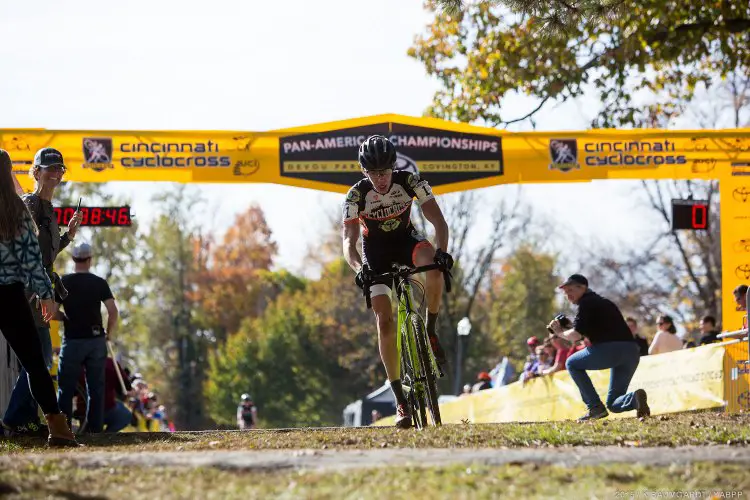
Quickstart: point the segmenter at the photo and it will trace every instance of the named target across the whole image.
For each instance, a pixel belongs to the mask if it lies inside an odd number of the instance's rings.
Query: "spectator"
[[[688,349],[697,347],[695,343],[687,332],[682,332],[682,334],[678,334],[678,336],[683,342],[683,349]]]
[[[470,384],[466,384],[463,386],[463,390],[460,396],[461,397],[467,396],[471,394],[472,390],[472,385]]]
[[[570,342],[558,336],[551,336],[550,340],[556,351],[555,354],[554,361],[551,367],[542,371],[541,375],[545,376],[550,375],[556,372],[565,370],[565,364],[569,356],[576,352],[574,348]]]
[[[737,311],[747,311],[747,303],[746,305],[748,286],[743,284],[738,286],[733,290],[733,294],[735,302],[737,306]]]
[[[377,409],[373,409],[371,412],[371,423],[374,423],[381,419],[382,419],[382,415],[380,413]]]
[[[123,376],[123,384],[121,385],[116,372],[115,361],[107,357],[105,366],[104,417],[105,433],[115,433],[130,425],[132,418],[131,412],[123,402],[132,391],[132,387],[129,380]],[[82,423],[86,421],[87,407],[87,395],[85,371],[82,371],[78,383],[73,408],[74,418],[78,418]],[[121,386],[125,386],[125,393]]]
[[[491,389],[491,379],[490,375],[486,372],[480,372],[477,376],[477,381],[472,388],[472,393],[476,393],[484,390]]]
[[[492,380],[492,387],[498,387],[506,385],[512,382],[515,375],[515,371],[510,361],[506,355],[501,360],[489,373]]]
[[[4,150],[0,150],[0,330],[15,353],[23,368],[24,377],[17,382],[16,386],[25,386],[36,407],[36,400],[42,408],[49,428],[48,442],[52,446],[78,446],[64,416],[61,412],[55,397],[53,381],[45,364],[45,354],[24,289],[26,284],[39,297],[42,319],[48,321],[54,312],[53,291],[50,279],[45,270],[34,223],[24,204],[16,193],[13,178],[11,158]],[[18,432],[19,428],[11,423],[10,431]]]
[[[538,360],[537,366],[534,372],[534,376],[539,376],[546,370],[552,367],[554,356],[550,354],[551,349],[551,345],[547,346],[543,345],[539,345],[537,348],[536,353]]]
[[[747,311],[747,298],[748,286],[743,284],[736,287],[733,292],[734,299],[737,307],[737,311]],[[747,315],[744,315],[743,318],[742,328],[747,330],[748,326],[747,319]]]
[[[638,345],[640,350],[640,355],[643,356],[648,355],[649,347],[648,340],[644,337],[639,334],[637,321],[631,317],[626,318],[626,322],[629,328],[633,335],[634,339]]]
[[[104,423],[105,427],[104,432],[109,433],[116,433],[128,426],[132,419],[132,415],[123,401],[132,389],[129,379],[124,376],[123,371],[113,359],[107,357],[105,367],[104,417]],[[122,375],[122,385],[116,371],[119,367]],[[125,391],[123,392],[123,383]]]
[[[241,401],[237,411],[237,422],[240,430],[247,430],[254,429],[257,425],[257,409],[254,404],[250,395],[246,393],[241,396]]]
[[[64,313],[58,313],[58,319],[63,320],[64,330],[58,368],[58,400],[62,411],[71,419],[73,414],[72,402],[81,370],[85,366],[86,385],[88,397],[87,404],[87,430],[95,434],[103,431],[105,407],[104,395],[105,389],[105,370],[107,355],[107,340],[113,335],[118,316],[118,310],[109,286],[105,280],[91,273],[92,251],[90,245],[84,243],[74,247],[72,256],[75,263],[75,272],[64,276],[62,281],[69,294],[63,301]],[[103,302],[108,312],[107,331],[103,327],[101,308]]]
[[[676,335],[676,328],[671,317],[667,315],[662,315],[657,318],[657,326],[658,330],[649,348],[649,354],[653,355],[675,351],[683,348],[683,342],[681,338]]]
[[[38,244],[41,254],[43,266],[55,289],[56,300],[60,302],[65,293],[59,281],[59,276],[53,272],[53,264],[59,252],[63,249],[74,239],[81,220],[81,214],[77,211],[68,224],[68,231],[61,236],[51,201],[56,188],[60,183],[66,170],[61,152],[51,148],[42,148],[35,154],[34,161],[29,173],[35,183],[35,191],[24,196],[23,201],[27,208],[38,231]],[[30,392],[26,371],[22,368],[14,387],[3,420],[5,426],[20,434],[46,434],[46,428],[39,422],[37,405]],[[28,289],[25,296],[32,305],[32,312],[37,332],[41,342],[45,364],[50,370],[53,357],[48,319],[43,316],[40,306],[40,298]],[[57,305],[51,305],[55,310]]]
[[[566,367],[571,377],[576,384],[588,409],[587,413],[578,420],[583,421],[608,417],[608,410],[618,413],[636,409],[638,418],[650,415],[646,392],[641,389],[628,393],[628,388],[640,360],[639,349],[620,311],[614,303],[598,295],[588,288],[588,280],[580,274],[573,274],[560,287],[570,302],[579,307],[572,328],[564,331],[558,320],[553,320],[548,326],[555,335],[561,336],[570,341],[575,341],[585,335],[592,345],[568,357]],[[586,370],[600,370],[610,368],[610,381],[606,407],[602,403]]]
[[[532,336],[527,339],[527,347],[529,351],[529,354],[526,359],[521,376],[519,378],[523,383],[528,378],[533,377],[536,372],[536,370],[538,363],[538,359],[536,353],[536,349],[540,342],[536,336]]]

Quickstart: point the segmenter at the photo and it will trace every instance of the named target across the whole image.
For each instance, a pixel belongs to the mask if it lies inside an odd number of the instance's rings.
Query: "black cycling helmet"
[[[361,168],[374,171],[383,170],[394,167],[396,160],[396,149],[392,142],[387,138],[381,135],[372,135],[360,145],[358,158]]]

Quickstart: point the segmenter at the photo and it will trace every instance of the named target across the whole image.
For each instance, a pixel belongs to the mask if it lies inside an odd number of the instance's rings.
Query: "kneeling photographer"
[[[608,409],[615,413],[637,410],[637,417],[650,416],[646,392],[642,389],[627,393],[628,387],[640,361],[640,351],[618,307],[609,300],[600,296],[588,288],[588,280],[580,274],[573,274],[560,286],[571,303],[578,306],[577,314],[570,328],[566,329],[557,317],[547,326],[554,334],[575,343],[582,337],[586,337],[591,345],[569,357],[566,362],[566,368],[579,389],[582,398],[588,409],[587,413],[577,420],[582,421],[598,419],[608,416]],[[609,386],[605,408],[588,375],[586,370],[602,370],[611,369]]]

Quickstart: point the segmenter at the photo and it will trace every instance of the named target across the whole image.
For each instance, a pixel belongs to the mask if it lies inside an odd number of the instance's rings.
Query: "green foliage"
[[[523,245],[500,263],[500,269],[493,282],[490,292],[485,298],[489,316],[488,327],[495,344],[502,354],[506,355],[520,365],[528,353],[526,342],[529,336],[537,336],[541,341],[547,334],[545,326],[555,316],[555,290],[560,281],[554,272],[556,260],[553,255],[539,252],[529,245]]]
[[[268,273],[278,248],[273,241],[262,210],[258,205],[252,205],[235,217],[234,223],[219,242],[215,243],[212,236],[198,238],[194,242],[194,256],[197,268],[195,288],[190,297],[198,305],[194,319],[201,327],[211,331],[213,335],[219,342],[223,342],[229,333],[235,333],[244,319],[258,317],[273,298],[278,294],[283,278],[268,282],[263,277],[272,277]]]
[[[434,116],[468,122],[484,120],[492,126],[505,125],[530,118],[549,101],[562,101],[580,96],[593,85],[603,106],[593,123],[596,127],[649,126],[661,116],[679,114],[691,100],[699,84],[709,85],[715,76],[724,77],[733,72],[747,74],[750,67],[750,7],[747,1],[698,2],[663,0],[641,0],[560,2],[519,0],[472,3],[457,11],[444,11],[439,6],[456,2],[426,2],[435,13],[435,19],[417,39],[408,54],[424,64],[427,73],[440,81],[441,85],[428,112]],[[523,117],[505,117],[501,105],[515,93],[528,95],[539,99],[539,106]],[[642,90],[652,97],[644,104],[636,96]]]
[[[319,280],[307,283],[303,289],[286,288],[260,318],[245,322],[238,333],[229,337],[225,345],[218,348],[211,360],[205,391],[210,415],[218,423],[233,424],[239,396],[244,392],[250,392],[259,408],[259,415],[263,426],[339,425],[344,405],[367,394],[384,374],[380,364],[373,318],[365,309],[360,293],[352,282],[351,272],[342,259],[329,263]]]
[[[192,225],[190,211],[201,202],[193,192],[181,184],[165,190],[163,194],[155,199],[160,215],[154,219],[146,234],[142,236],[139,250],[131,258],[136,270],[130,277],[134,295],[128,306],[135,313],[132,327],[121,333],[130,354],[151,384],[159,389],[161,398],[166,402],[179,429],[197,429],[205,425],[202,390],[203,379],[207,363],[207,352],[212,339],[198,328],[193,319],[193,304],[189,293],[196,284],[196,263],[193,257],[193,240],[198,231]]]

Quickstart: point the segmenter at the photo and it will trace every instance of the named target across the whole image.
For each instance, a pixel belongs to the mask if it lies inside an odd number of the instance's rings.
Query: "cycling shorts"
[[[363,241],[363,263],[367,265],[373,274],[382,274],[392,271],[394,264],[411,267],[415,266],[416,253],[420,248],[433,246],[427,239],[413,228],[409,233],[400,238],[386,242],[370,241]],[[394,284],[392,279],[375,279],[370,286],[370,296],[389,295]]]

